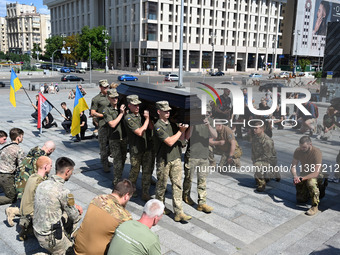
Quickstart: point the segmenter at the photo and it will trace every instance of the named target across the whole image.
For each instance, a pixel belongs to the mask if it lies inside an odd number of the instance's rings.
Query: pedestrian
[[[209,138],[212,137],[217,138],[217,133],[215,129],[211,126],[208,119],[204,119],[204,123],[195,125],[190,127],[186,130],[185,137],[188,142],[187,148],[184,159],[184,169],[183,192],[183,201],[189,205],[193,205],[194,203],[190,196],[191,191],[192,179],[193,175],[196,169],[197,179],[197,183],[198,203],[197,210],[209,213],[213,211],[213,207],[207,205],[206,200],[207,192],[206,188],[206,184],[208,172],[209,160]]]
[[[175,215],[174,219],[176,222],[189,220],[193,217],[187,215],[183,212],[182,201],[182,175],[183,173],[181,159],[181,154],[182,144],[180,140],[181,136],[189,126],[181,123],[177,125],[169,121],[171,107],[170,109],[168,101],[158,101],[156,104],[157,112],[159,116],[159,120],[154,124],[155,146],[157,165],[156,199],[157,199],[164,203],[168,177],[170,177],[172,185],[172,198]],[[165,208],[163,213],[169,214],[171,210]]]
[[[12,143],[6,145],[0,149],[0,187],[3,191],[5,195],[0,197],[0,205],[9,204],[16,202],[15,180],[15,176],[17,168],[21,163],[24,157],[24,153],[19,144],[23,142],[24,131],[19,128],[12,128],[9,133],[10,138]]]
[[[219,119],[225,119],[229,120],[231,116],[231,99],[229,95],[230,95],[230,90],[225,88],[223,93],[220,97],[222,104],[218,102],[217,106],[214,106],[213,110],[213,114],[214,118]]]
[[[48,114],[42,122],[42,127],[48,129],[52,127],[53,126],[57,127],[58,126],[56,122],[55,123],[54,118],[50,112]]]
[[[273,175],[277,181],[281,181],[280,173],[276,171],[273,173],[271,173],[271,168],[276,167],[277,163],[276,151],[274,147],[274,141],[269,136],[265,134],[265,127],[262,122],[259,121],[254,124],[253,132],[254,130],[254,136],[252,140],[252,156],[251,156],[253,164],[255,171],[254,177],[256,181],[256,190],[259,192],[264,192],[266,184],[266,180]]]
[[[214,124],[217,132],[217,139],[210,138],[209,145],[213,146],[213,150],[214,154],[222,155],[219,164],[220,167],[226,166],[235,167],[239,168],[241,164],[240,162],[240,158],[243,154],[242,150],[238,144],[232,131],[229,127],[221,124]]]
[[[85,133],[88,127],[87,122],[87,118],[85,114],[84,115],[84,111],[80,112],[80,137],[78,133],[76,136],[76,138],[74,142],[81,142],[79,141],[84,140],[88,138],[88,139],[92,138],[92,136],[90,137],[85,137]]]
[[[72,124],[72,113],[70,109],[69,110],[65,102],[63,102],[62,101],[61,106],[64,111],[64,114],[60,115],[64,118],[64,120],[61,125],[64,129],[66,133],[70,133],[70,128]]]
[[[327,179],[323,179],[324,177],[322,172],[320,171],[322,163],[322,153],[320,149],[312,145],[312,142],[309,136],[302,136],[299,141],[299,147],[295,150],[291,166],[291,171],[293,175],[293,182],[296,188],[296,197],[297,203],[306,203],[311,197],[312,204],[311,208],[306,212],[307,215],[312,216],[318,213],[318,205],[320,201],[320,198],[324,197],[327,184]],[[299,174],[297,171],[297,166],[300,161]]]
[[[323,123],[322,125],[320,124],[317,125],[317,134],[318,134],[316,138],[319,139],[326,140],[326,141],[332,137],[332,133],[336,125],[335,115],[335,111],[334,107],[330,106],[330,108],[329,106],[326,113],[323,117]]]
[[[78,84],[78,87],[83,96],[85,96],[87,94],[85,90],[82,86],[83,85]]]
[[[22,241],[26,240],[29,233],[33,233],[33,222],[34,204],[35,192],[38,185],[42,182],[47,179],[47,176],[50,172],[52,168],[52,161],[49,157],[45,156],[40,156],[36,162],[37,172],[31,175],[28,180],[21,200],[20,207],[20,218],[19,225],[21,229],[19,233],[19,239]],[[9,221],[7,222],[11,225]],[[7,215],[7,210],[6,213]]]
[[[122,223],[126,221],[132,220],[132,216],[125,208],[135,190],[135,188],[130,180],[125,179],[116,184],[111,194],[106,194],[97,196],[91,201],[83,220],[79,228],[74,234],[75,240],[74,250],[76,254],[106,254],[111,240],[115,233],[117,227]]]
[[[100,150],[100,157],[104,172],[110,172],[108,159],[109,155],[108,145],[109,143],[108,136],[109,138],[109,127],[105,122],[103,113],[104,109],[110,105],[110,103],[106,96],[109,85],[108,81],[105,79],[99,81],[100,93],[92,99],[91,108],[91,115],[93,119],[93,122],[98,123],[98,131],[95,130],[94,133],[98,132],[98,139]]]
[[[76,204],[74,197],[66,187],[64,187],[64,183],[69,180],[74,170],[75,163],[70,158],[64,157],[59,157],[55,163],[56,175],[52,175],[51,179],[45,181],[38,185],[35,196],[34,205],[34,212],[33,225],[34,233],[41,247],[53,254],[64,254],[73,250],[72,246],[73,244],[70,239],[83,211],[82,207]]]
[[[8,136],[6,132],[2,130],[0,130],[0,145],[5,144]]]
[[[139,99],[137,95],[130,95],[126,97],[128,104],[129,112],[124,118],[125,123],[127,131],[129,146],[131,168],[130,171],[129,178],[134,185],[136,185],[141,165],[142,167],[142,199],[146,201],[151,198],[149,194],[150,185],[151,177],[153,169],[152,149],[149,143],[151,132],[147,132],[151,129],[149,111],[145,109],[143,116],[145,119],[143,123],[142,118],[141,113],[139,113],[141,101]],[[134,197],[137,197],[137,192],[135,192]]]
[[[156,199],[152,199],[145,204],[141,218],[137,221],[133,220],[127,221],[123,223],[117,228],[116,233],[110,244],[110,247],[108,251],[108,255],[135,254],[151,255],[161,254],[161,251],[159,237],[155,233],[150,230],[153,226],[156,226],[163,215],[164,208],[164,204]]]
[[[103,113],[105,122],[109,125],[109,143],[111,155],[113,159],[114,171],[113,184],[114,186],[121,180],[123,172],[126,159],[127,151],[127,140],[126,131],[123,119],[125,112],[126,107],[123,103],[118,109],[119,95],[115,89],[109,89],[107,92],[107,96],[110,102],[110,106],[104,109]]]

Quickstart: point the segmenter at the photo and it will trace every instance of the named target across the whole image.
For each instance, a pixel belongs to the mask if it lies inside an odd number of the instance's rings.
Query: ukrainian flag
[[[15,92],[17,92],[22,86],[22,84],[14,71],[12,67],[11,71],[10,88],[10,101],[15,108],[16,106]]]
[[[77,85],[76,90],[76,92],[74,104],[73,114],[72,118],[71,133],[72,136],[75,136],[80,133],[81,128],[80,127],[80,114],[81,112],[86,110],[89,109],[89,108],[81,92]]]

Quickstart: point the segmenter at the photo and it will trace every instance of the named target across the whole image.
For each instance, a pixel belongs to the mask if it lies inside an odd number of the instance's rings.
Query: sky
[[[43,5],[43,0],[22,0],[13,1],[9,0],[0,0],[0,17],[5,17],[6,15],[6,4],[10,3],[14,3],[16,2],[20,4],[25,4],[30,5],[33,3],[34,6],[36,6],[37,12],[43,14],[50,14],[50,12],[47,7],[48,6]]]

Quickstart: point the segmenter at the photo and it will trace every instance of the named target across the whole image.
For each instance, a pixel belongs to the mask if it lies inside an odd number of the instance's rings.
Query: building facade
[[[6,53],[8,51],[7,40],[7,22],[5,18],[4,17],[0,17],[0,51]]]
[[[281,36],[280,25],[282,18],[282,6],[287,0],[184,0],[184,13],[183,54],[185,71],[201,72],[212,69],[225,71],[229,70],[238,71],[258,70],[277,62],[277,56],[282,54],[282,49],[278,47]],[[178,70],[179,62],[180,24],[181,0],[158,0],[154,1],[142,0],[70,0],[43,0],[51,11],[52,34],[55,35],[79,33],[83,26],[95,27],[104,24],[112,39],[110,65],[118,69],[139,70],[148,70],[171,72]]]
[[[39,44],[40,48],[44,51],[45,45],[46,45],[45,40],[51,35],[50,15],[46,15],[40,14],[36,12],[36,7],[32,5],[27,5],[15,3],[11,3],[6,5],[7,9],[7,14],[6,18],[7,24],[8,51],[20,54],[27,53],[31,53],[34,43]]]

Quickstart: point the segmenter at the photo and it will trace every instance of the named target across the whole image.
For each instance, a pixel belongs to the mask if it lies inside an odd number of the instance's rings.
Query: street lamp
[[[60,49],[56,49],[52,54],[52,64],[51,77],[53,74],[53,66],[54,54],[58,51],[62,51]]]
[[[183,39],[184,15],[184,0],[181,0],[180,25],[180,32],[179,57],[179,76],[178,85],[175,87],[178,88],[184,88],[183,83]]]
[[[320,69],[320,58],[321,44],[321,39],[318,43],[318,50],[319,54],[318,63],[318,70],[317,70],[319,73]]]
[[[296,41],[295,52],[294,68],[293,74],[295,75],[297,70],[297,53],[298,41],[298,37],[300,34],[300,30],[296,30],[298,31],[294,32],[295,40]]]
[[[215,32],[214,34],[213,32],[211,35],[212,40],[211,44],[212,48],[211,65],[211,74],[214,70],[214,52],[215,54],[214,49],[214,45],[216,44],[214,44],[216,36]]]
[[[107,46],[108,40],[106,39],[104,39],[105,45],[105,73],[108,72],[108,61],[107,50]],[[103,30],[102,33],[104,36],[104,37],[108,35],[108,31],[107,30]]]

